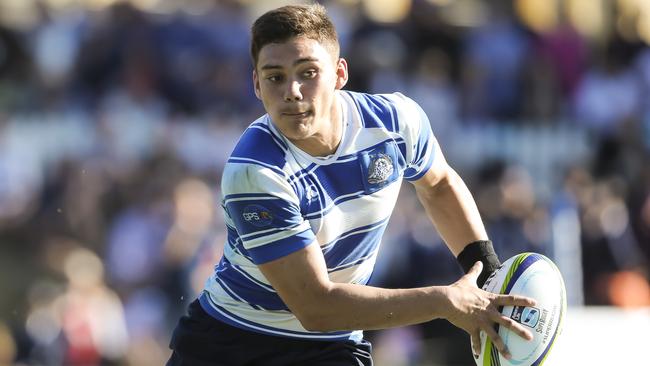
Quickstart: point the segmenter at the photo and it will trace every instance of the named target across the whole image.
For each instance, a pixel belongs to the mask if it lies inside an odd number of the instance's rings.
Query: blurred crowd
[[[220,170],[242,130],[264,112],[252,89],[248,26],[263,11],[286,2],[230,0],[160,1],[64,0],[0,0],[0,365],[163,365],[171,330],[220,258],[225,237],[219,201]],[[642,0],[498,0],[332,0],[323,1],[335,22],[350,69],[348,89],[378,93],[399,91],[420,102],[449,161],[467,182],[476,199],[490,235],[502,260],[526,250],[542,253],[553,259],[564,273],[570,305],[650,306],[650,6]],[[395,288],[452,283],[462,272],[430,224],[410,186],[405,185],[383,243],[372,284]],[[378,365],[465,364],[472,361],[466,335],[446,323],[438,320],[427,325],[371,333]]]

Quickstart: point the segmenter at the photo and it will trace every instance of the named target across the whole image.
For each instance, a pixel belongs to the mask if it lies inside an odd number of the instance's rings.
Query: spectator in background
[[[419,103],[427,115],[436,117],[430,120],[432,129],[440,139],[444,140],[449,136],[450,130],[460,122],[460,104],[458,88],[453,82],[452,77],[451,61],[449,55],[439,48],[428,48],[422,52],[416,62],[416,66],[407,76],[407,92],[415,101]]]
[[[642,102],[642,113],[639,119],[639,125],[637,129],[635,129],[636,137],[640,139],[644,151],[640,152],[646,156],[650,154],[650,47],[646,47],[640,51],[635,64],[637,72],[640,76],[642,92],[641,98]]]
[[[544,208],[539,206],[530,175],[525,169],[517,166],[509,166],[503,162],[497,161],[485,165],[478,175],[477,182],[477,202],[482,212],[489,235],[495,239],[495,247],[505,258],[509,258],[519,253],[529,251],[545,254],[549,254],[550,229],[548,217]]]
[[[531,42],[532,51],[527,60],[525,82],[527,83],[525,89],[526,98],[523,102],[527,118],[546,121],[557,119],[567,114],[571,109],[576,90],[588,65],[588,45],[586,40],[567,19],[563,11],[560,11],[558,24],[549,30],[543,31],[534,38]]]
[[[8,365],[12,364],[15,359],[17,352],[17,346],[15,341],[9,328],[2,322],[0,322],[0,365]]]
[[[22,41],[22,35],[6,27],[0,21],[0,126],[3,119],[7,117],[5,112],[14,110],[19,106],[23,108],[27,107],[26,102],[30,93],[34,92],[33,88],[30,82],[30,73],[33,60],[32,54]]]
[[[511,120],[520,115],[522,102],[523,73],[527,54],[530,47],[528,36],[512,15],[512,4],[507,1],[498,1],[487,10],[487,18],[483,25],[471,30],[464,41],[462,92],[463,116],[469,120],[479,121],[493,118]]]
[[[100,259],[92,252],[71,241],[66,241],[69,245],[54,245],[59,252],[50,252],[56,266],[64,272],[67,282],[62,286],[52,285],[44,282],[32,288],[31,306],[27,320],[27,331],[36,345],[30,357],[33,362],[49,364],[50,363],[72,365],[99,365],[106,361],[115,361],[120,359],[127,353],[128,337],[122,305],[116,294],[105,285],[103,277],[103,267]],[[61,257],[61,250],[67,251],[65,255]]]
[[[576,120],[581,123],[600,136],[616,134],[626,123],[639,116],[642,109],[642,85],[632,65],[631,45],[619,39],[614,39],[605,46],[604,53],[587,71],[576,89],[574,110]]]

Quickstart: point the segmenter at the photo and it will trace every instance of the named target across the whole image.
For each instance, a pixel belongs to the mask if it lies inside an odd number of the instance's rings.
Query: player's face
[[[304,141],[311,138],[320,139],[330,131],[335,108],[334,99],[335,90],[343,87],[347,80],[347,65],[344,59],[336,59],[327,48],[315,40],[304,37],[295,37],[285,42],[268,44],[260,50],[256,67],[253,75],[256,95],[263,103],[265,109],[275,124],[285,136],[294,142]]]

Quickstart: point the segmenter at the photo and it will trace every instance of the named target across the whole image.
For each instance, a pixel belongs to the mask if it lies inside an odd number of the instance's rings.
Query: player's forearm
[[[445,317],[448,312],[450,302],[447,296],[447,287],[438,286],[410,289],[387,289],[361,285],[351,284],[332,283],[327,292],[313,299],[313,304],[298,317],[307,329],[315,331],[366,330],[382,329],[425,322],[437,318]]]
[[[424,187],[416,186],[417,194],[427,213],[438,231],[449,247],[456,257],[468,243],[478,240],[484,240],[488,238],[476,204],[469,190],[461,178],[454,170],[450,169],[446,177],[433,187]]]
[[[320,247],[316,241],[306,247],[283,257],[259,265],[260,270],[269,281],[285,303],[306,329],[316,331],[354,330],[361,329],[370,330],[418,323],[441,317],[446,317],[452,307],[448,294],[452,286],[409,289],[386,289],[354,284],[332,282],[329,278],[325,261]]]

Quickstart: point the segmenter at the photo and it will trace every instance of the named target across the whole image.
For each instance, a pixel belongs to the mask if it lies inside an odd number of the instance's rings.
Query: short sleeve
[[[414,181],[420,178],[428,171],[432,164],[435,157],[436,147],[438,143],[432,131],[428,117],[421,107],[413,100],[399,93],[395,93],[390,96],[396,106],[398,117],[399,134],[404,140],[406,144],[406,160],[407,164],[404,174],[404,178],[409,181]]]
[[[289,184],[282,175],[271,169],[254,165],[242,164],[227,164],[222,180],[222,202],[225,212],[226,224],[235,229],[244,247],[257,265],[280,258],[305,247],[314,241],[315,237],[308,222],[301,215],[297,196]]]

